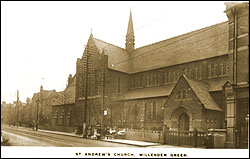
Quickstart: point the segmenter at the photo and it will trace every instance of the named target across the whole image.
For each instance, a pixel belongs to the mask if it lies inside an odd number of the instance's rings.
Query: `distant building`
[[[52,129],[58,131],[74,132],[77,125],[75,113],[74,108],[75,110],[75,88],[76,90],[75,84],[76,80],[75,75],[73,78],[71,74],[70,73],[68,80],[67,86],[65,90],[60,92],[57,92],[53,101],[52,106]]]
[[[26,103],[22,103],[20,100],[18,112],[19,113],[18,118],[19,118],[18,121],[19,121],[21,126],[27,126],[27,128],[32,120],[31,113],[31,102],[30,98],[27,98],[26,101]]]
[[[56,91],[54,90],[43,90],[43,86],[40,87],[40,92],[34,94],[31,101],[31,106],[30,111],[32,112],[26,112],[31,114],[30,122],[33,124],[37,121],[37,115],[38,113],[39,128],[50,129],[51,129],[52,121],[52,103],[56,95]],[[38,111],[37,113],[37,109],[38,107]]]
[[[2,102],[1,107],[1,122],[2,124],[15,125],[17,121],[17,116],[16,105],[15,103],[11,103],[7,104],[6,102]]]

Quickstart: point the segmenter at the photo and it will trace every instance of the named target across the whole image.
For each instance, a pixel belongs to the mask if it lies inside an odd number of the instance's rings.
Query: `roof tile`
[[[222,111],[221,109],[216,103],[209,93],[209,86],[210,88],[209,84],[208,84],[204,82],[193,79],[191,79],[191,78],[184,75],[183,76],[185,80],[186,78],[186,80],[194,92],[206,109],[221,111]]]

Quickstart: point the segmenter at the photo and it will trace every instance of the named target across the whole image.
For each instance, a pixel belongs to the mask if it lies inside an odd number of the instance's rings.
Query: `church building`
[[[82,57],[77,59],[76,65],[75,86],[75,111],[73,115],[79,119],[77,125],[84,123],[88,126],[99,124],[105,126],[138,130],[149,130],[162,131],[165,124],[170,130],[190,130],[206,131],[209,129],[225,129],[227,132],[227,147],[235,147],[236,141],[244,143],[247,139],[247,128],[249,112],[249,16],[249,2],[244,3],[226,3],[226,10],[224,11],[228,18],[228,21],[223,22],[168,39],[138,48],[135,48],[135,39],[133,25],[132,12],[130,11],[126,38],[125,43],[125,48],[117,46],[96,38],[91,32]]]

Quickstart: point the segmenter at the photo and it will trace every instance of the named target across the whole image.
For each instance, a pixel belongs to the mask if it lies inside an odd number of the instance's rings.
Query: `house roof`
[[[56,94],[56,91],[54,90],[43,90],[42,93],[42,99],[46,99],[51,98]],[[35,99],[39,98],[40,92],[36,93],[34,93],[32,99],[33,100],[37,100]]]
[[[213,110],[222,111],[221,109],[216,103],[209,93],[209,84],[206,83],[202,81],[197,81],[199,80],[192,79],[184,75],[183,76],[184,78],[190,86],[192,90],[193,90],[197,97],[204,106],[206,109]]]
[[[123,94],[118,100],[126,100],[137,99],[148,98],[155,97],[168,96],[174,87],[175,84],[169,84],[171,85],[162,86],[158,86],[145,88],[139,89],[131,90]]]

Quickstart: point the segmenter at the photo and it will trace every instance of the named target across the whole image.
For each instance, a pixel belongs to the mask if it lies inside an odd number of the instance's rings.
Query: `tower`
[[[128,26],[126,38],[126,42],[125,46],[126,50],[130,53],[133,52],[135,43],[134,44],[135,39],[133,25],[132,17],[132,13],[130,9],[130,14]]]
[[[226,127],[227,131],[226,144],[227,148],[236,148],[234,147],[247,148],[249,142],[248,131],[248,123],[247,118],[249,115],[249,67],[247,67],[249,64],[249,2],[240,3],[230,2],[225,3],[226,7],[225,12],[229,20],[228,22],[229,32],[228,50],[229,68],[229,74],[230,80],[224,85],[226,100]]]

